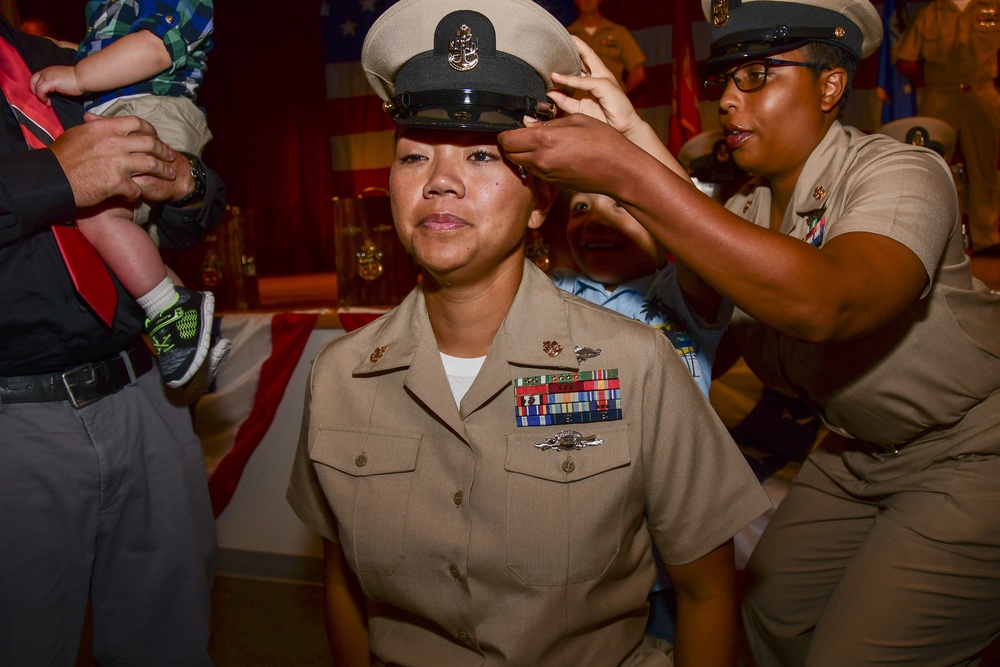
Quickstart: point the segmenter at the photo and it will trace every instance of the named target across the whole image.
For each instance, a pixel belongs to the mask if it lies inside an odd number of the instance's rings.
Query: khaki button
[[[464,630],[460,630],[457,634],[458,639],[464,643],[468,643],[470,640],[470,636]]]
[[[354,462],[357,467],[364,467],[367,463],[367,457],[363,454],[361,454],[356,457]]]
[[[565,473],[572,473],[575,469],[575,464],[571,459],[567,459],[562,465],[562,468]]]
[[[460,577],[460,573],[456,565],[452,565],[449,567],[449,571],[453,578],[457,579]]]
[[[460,490],[453,495],[453,500],[456,506],[460,506],[463,501],[463,492]]]

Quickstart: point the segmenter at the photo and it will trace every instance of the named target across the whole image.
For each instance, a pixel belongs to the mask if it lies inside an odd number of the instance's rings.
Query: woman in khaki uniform
[[[720,665],[733,665],[736,620],[732,536],[770,506],[749,468],[666,338],[655,330],[560,291],[524,255],[525,230],[541,225],[555,190],[504,161],[495,132],[517,126],[526,113],[543,115],[549,70],[579,72],[580,60],[570,36],[548,13],[529,0],[404,0],[386,11],[370,30],[363,50],[362,65],[399,125],[390,178],[392,211],[401,241],[423,268],[423,281],[396,310],[324,347],[313,366],[302,437],[287,498],[301,518],[325,538],[329,632],[336,663],[394,665],[672,665]],[[655,577],[653,539],[678,592],[679,608],[676,649],[646,636],[647,596]]]
[[[947,165],[934,152],[840,125],[837,116],[859,59],[875,51],[883,33],[880,18],[868,0],[703,0],[714,38],[706,70],[706,94],[718,100],[720,119],[733,159],[756,179],[721,207],[634,146],[619,131],[635,114],[622,95],[582,109],[615,126],[578,114],[499,135],[508,158],[567,187],[611,195],[682,261],[738,307],[729,328],[751,368],[767,385],[800,397],[822,416],[832,433],[810,456],[769,524],[748,565],[750,581],[742,608],[757,667],[776,665],[845,666],[884,664],[971,665],[1000,629],[1000,325],[1000,299],[972,277],[964,250],[955,189]],[[553,77],[561,84],[597,91],[596,83],[585,77]]]

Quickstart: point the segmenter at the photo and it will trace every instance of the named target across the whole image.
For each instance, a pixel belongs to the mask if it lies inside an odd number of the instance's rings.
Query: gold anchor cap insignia
[[[818,201],[824,198],[826,194],[826,189],[820,185],[815,188],[813,192],[813,198]]]
[[[554,341],[544,341],[542,347],[543,351],[547,353],[551,357],[556,357],[562,352],[563,348],[558,342]]]
[[[722,28],[728,23],[729,17],[729,9],[728,0],[713,0],[712,5],[712,15],[713,25],[717,28]]]
[[[448,63],[452,69],[462,72],[468,71],[476,67],[479,63],[478,46],[478,39],[473,36],[471,28],[464,23],[456,33],[456,39],[449,40]]]
[[[373,351],[370,356],[370,362],[374,364],[382,358],[387,349],[387,346],[380,346]]]

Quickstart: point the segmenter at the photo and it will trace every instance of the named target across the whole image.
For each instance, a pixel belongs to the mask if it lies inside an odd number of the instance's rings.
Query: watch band
[[[191,192],[179,199],[168,203],[174,207],[184,207],[190,204],[203,199],[206,189],[206,174],[204,166],[201,161],[197,156],[185,152],[181,152],[188,160],[190,164],[191,175],[195,183],[195,187]]]

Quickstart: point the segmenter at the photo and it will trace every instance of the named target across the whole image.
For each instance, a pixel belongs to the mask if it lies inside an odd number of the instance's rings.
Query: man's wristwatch
[[[204,166],[201,161],[197,156],[184,152],[180,152],[189,160],[192,179],[194,180],[195,186],[191,192],[179,199],[168,203],[174,207],[184,207],[199,201],[204,197],[206,189],[206,174]]]

